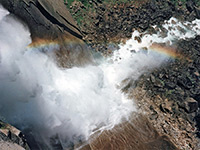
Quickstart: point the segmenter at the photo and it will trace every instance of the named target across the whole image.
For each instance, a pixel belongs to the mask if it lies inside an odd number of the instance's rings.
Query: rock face
[[[60,48],[56,50],[57,62],[62,67],[70,67],[74,65],[78,65],[78,66],[86,64],[92,61],[92,56],[85,43],[81,40],[82,36],[80,31],[74,21],[72,17],[65,6],[63,0],[5,0],[0,0],[0,4],[1,4],[13,14],[18,17],[21,21],[26,23],[30,30],[33,43],[44,42],[48,44],[50,42],[58,43],[60,46]]]
[[[35,38],[49,39],[49,38],[53,39],[57,38],[62,34],[66,33],[66,31],[75,36],[79,38],[81,38],[82,37],[80,32],[72,17],[68,11],[65,7],[62,0],[10,0],[0,0],[0,4],[1,4],[12,13],[14,14],[27,24],[30,29],[32,36],[33,40]]]

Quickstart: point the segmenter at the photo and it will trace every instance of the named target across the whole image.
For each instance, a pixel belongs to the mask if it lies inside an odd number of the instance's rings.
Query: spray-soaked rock
[[[200,19],[200,8],[196,7],[195,8],[196,17],[199,19]]]
[[[186,3],[186,7],[189,12],[192,12],[194,9],[194,5],[195,5],[193,0],[188,0]]]

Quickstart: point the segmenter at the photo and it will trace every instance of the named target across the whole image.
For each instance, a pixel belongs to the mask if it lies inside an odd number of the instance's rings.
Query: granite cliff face
[[[70,34],[78,38],[81,38],[82,36],[79,30],[72,17],[68,11],[65,7],[62,0],[56,0],[58,1],[50,0],[10,0],[4,1],[6,0],[0,0],[0,3],[9,11],[14,14],[27,24],[30,29],[32,38],[54,39],[61,35],[62,34]]]
[[[28,27],[30,30],[33,43],[38,43],[47,44],[51,42],[59,44],[59,49],[57,49],[56,53],[58,65],[62,67],[70,67],[74,65],[80,66],[92,61],[92,57],[85,43],[81,40],[82,36],[80,31],[77,26],[72,17],[66,8],[62,0],[21,0],[10,0],[6,1],[4,0],[0,0],[0,4],[1,4],[12,14],[13,14],[23,22],[28,25]]]

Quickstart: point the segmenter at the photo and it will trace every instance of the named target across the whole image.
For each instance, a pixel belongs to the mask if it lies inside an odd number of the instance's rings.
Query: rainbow
[[[63,37],[53,40],[47,39],[43,39],[37,38],[32,41],[32,43],[31,43],[26,47],[29,48],[41,48],[55,46],[69,44],[69,43],[72,44],[83,44],[83,42],[81,40],[68,37]]]
[[[67,38],[63,38],[65,39],[58,40],[54,40],[40,39],[35,39],[32,43],[27,46],[27,48],[41,48],[50,47],[66,44],[83,44],[83,42],[79,40],[75,40]],[[177,51],[175,48],[167,46],[162,45],[157,43],[153,43],[149,48],[149,50],[159,53],[163,55],[165,55],[175,59],[185,59],[189,61],[191,61],[191,60],[180,53],[178,52]]]
[[[178,53],[176,49],[168,46],[164,46],[160,44],[154,43],[148,48],[151,50],[156,52],[170,57],[176,59],[185,59],[189,61],[191,60],[180,53]]]
[[[35,39],[37,40],[33,40],[35,41],[33,42],[26,47],[29,48],[39,48],[37,49],[41,48],[55,46],[59,44],[57,41],[50,40],[40,39]]]

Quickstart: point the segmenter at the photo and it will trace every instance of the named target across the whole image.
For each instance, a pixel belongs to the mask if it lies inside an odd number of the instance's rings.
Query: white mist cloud
[[[137,42],[134,37],[140,35],[136,30],[133,34],[133,38],[128,41],[125,45],[120,45],[120,49],[114,52],[113,57],[106,59],[102,59],[100,65],[89,65],[85,67],[74,67],[70,69],[61,69],[45,54],[38,49],[34,48],[26,48],[31,41],[29,30],[11,16],[8,16],[9,13],[0,6],[0,114],[4,117],[11,123],[16,125],[22,129],[29,128],[33,133],[35,139],[41,141],[42,139],[48,141],[50,137],[57,134],[61,140],[64,147],[72,140],[80,137],[86,139],[98,128],[110,128],[120,122],[123,117],[128,118],[131,112],[136,111],[136,107],[133,101],[126,98],[126,96],[122,93],[118,87],[124,79],[129,78],[135,80],[143,73],[155,67],[159,67],[164,62],[168,60],[168,56],[163,56],[154,52],[139,52],[144,47],[149,47],[154,42],[164,42],[159,34],[147,35],[142,38],[142,43]],[[175,38],[169,34],[164,41],[171,41]],[[132,53],[134,49],[137,53]]]
[[[86,139],[92,134],[94,129],[100,128],[103,126],[107,126],[111,127],[120,122],[123,117],[128,117],[130,112],[135,110],[132,100],[122,101],[124,96],[115,85],[110,83],[107,74],[104,73],[104,67],[91,65],[81,68],[76,67],[69,69],[64,69],[58,68],[52,59],[38,49],[34,48],[27,48],[27,45],[31,42],[29,30],[11,16],[5,16],[9,13],[1,8],[0,33],[0,56],[1,60],[0,67],[1,72],[0,73],[0,114],[9,122],[16,125],[22,129],[29,128],[33,133],[36,139],[40,137],[38,140],[44,139],[49,140],[48,137],[58,134],[62,141],[64,146],[68,144],[68,142],[74,138],[80,137]]]

